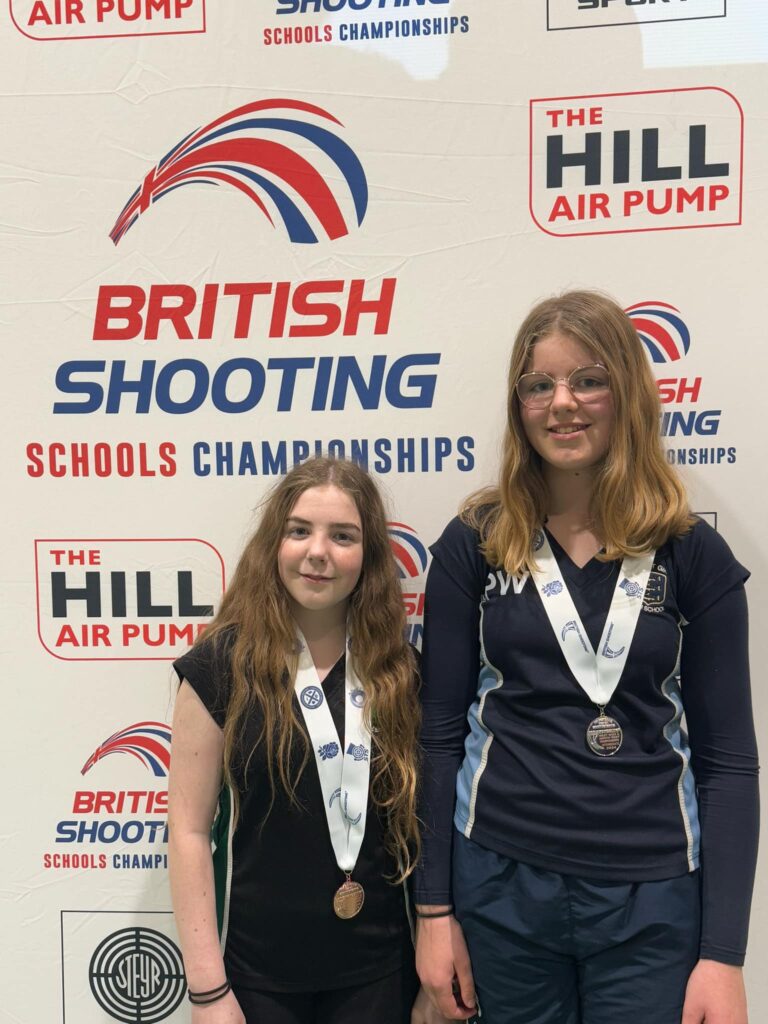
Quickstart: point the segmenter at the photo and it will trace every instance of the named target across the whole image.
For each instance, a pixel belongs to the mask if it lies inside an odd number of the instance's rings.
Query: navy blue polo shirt
[[[515,578],[485,563],[475,531],[455,518],[432,549],[433,561],[427,586],[423,670],[425,768],[423,782],[424,858],[416,882],[417,901],[434,904],[450,901],[450,859],[453,827],[479,844],[519,861],[559,872],[608,881],[647,881],[673,877],[698,868],[702,861],[702,830],[716,807],[743,808],[738,845],[756,836],[753,794],[757,767],[746,660],[746,615],[742,584],[748,575],[716,532],[700,520],[687,535],[672,539],[657,551],[623,675],[606,711],[623,727],[623,745],[613,757],[598,757],[586,746],[586,728],[599,712],[573,677],[561,651],[532,578]],[[621,565],[594,559],[579,569],[549,534],[553,552],[594,649],[598,645]],[[725,959],[738,956],[742,942],[729,933],[715,943]],[[715,844],[715,876],[733,872],[731,860],[723,867]],[[748,906],[751,874],[747,869],[747,897],[736,902]],[[702,809],[702,789],[714,798]],[[720,622],[722,641],[711,648]],[[710,835],[725,824],[709,824]]]

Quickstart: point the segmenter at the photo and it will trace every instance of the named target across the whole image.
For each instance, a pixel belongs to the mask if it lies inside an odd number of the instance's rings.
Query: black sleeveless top
[[[273,805],[263,748],[255,746],[261,724],[258,712],[248,720],[235,774],[240,800],[239,818],[233,834],[229,826],[229,801],[224,792],[214,829],[217,844],[214,854],[218,910],[227,974],[235,986],[283,992],[319,991],[367,983],[389,975],[414,959],[406,912],[404,886],[386,881],[397,871],[393,858],[384,848],[385,825],[369,798],[365,836],[353,876],[365,889],[365,901],[359,916],[345,921],[334,916],[332,897],[345,877],[337,865],[330,841],[318,773],[312,752],[295,790],[299,806],[292,805],[276,779]],[[182,656],[173,664],[181,680],[186,678],[218,725],[222,727],[229,683],[229,644],[225,638]],[[344,738],[344,655],[321,684],[340,737]],[[297,739],[293,758],[302,756]]]

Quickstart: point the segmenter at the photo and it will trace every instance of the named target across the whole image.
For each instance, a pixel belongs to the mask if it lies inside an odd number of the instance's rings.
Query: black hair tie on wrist
[[[200,992],[192,992],[189,988],[187,994],[190,1002],[194,1005],[206,1005],[217,1001],[225,996],[231,989],[231,983],[228,979],[219,986],[211,990]]]
[[[424,912],[416,911],[416,917],[420,919],[425,919],[438,918],[450,916],[454,913],[453,907],[449,908],[451,909],[434,912]]]

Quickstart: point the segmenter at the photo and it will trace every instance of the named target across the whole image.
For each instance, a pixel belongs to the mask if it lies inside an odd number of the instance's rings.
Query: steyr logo
[[[141,927],[128,927],[115,932],[105,938],[95,949],[89,965],[89,980],[92,993],[99,1006],[111,1017],[126,1024],[155,1024],[171,1016],[181,1003],[186,989],[183,963],[179,949],[167,936],[157,930]]]
[[[273,226],[280,220],[293,243],[317,243],[321,234],[332,241],[350,233],[350,216],[343,213],[343,206],[351,195],[357,227],[362,223],[367,210],[368,190],[365,172],[355,152],[329,125],[343,127],[340,121],[321,107],[296,100],[280,99],[252,102],[229,112],[186,136],[150,171],[120,213],[110,235],[116,246],[149,206],[185,185],[228,185],[244,194],[259,208]],[[300,147],[311,152],[310,160],[299,151]]]

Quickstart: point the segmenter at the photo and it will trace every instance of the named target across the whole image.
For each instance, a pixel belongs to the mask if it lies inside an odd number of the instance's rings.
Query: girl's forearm
[[[171,828],[169,835],[169,869],[173,907],[182,950],[186,976],[190,989],[197,992],[213,990],[224,981],[226,977],[217,924],[213,867],[209,836],[197,833],[175,834]]]

